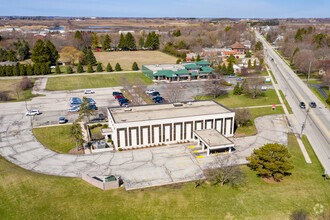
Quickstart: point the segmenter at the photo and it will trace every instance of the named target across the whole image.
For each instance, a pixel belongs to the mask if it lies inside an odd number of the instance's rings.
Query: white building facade
[[[126,149],[137,148],[147,146],[155,146],[165,144],[180,143],[186,141],[192,141],[196,140],[194,131],[206,129],[215,129],[221,133],[224,137],[229,137],[233,136],[234,130],[234,121],[235,113],[231,110],[214,101],[207,100],[203,101],[197,101],[185,103],[134,106],[129,108],[116,107],[108,108],[109,120],[109,127],[112,131],[111,138],[117,151],[119,148]]]

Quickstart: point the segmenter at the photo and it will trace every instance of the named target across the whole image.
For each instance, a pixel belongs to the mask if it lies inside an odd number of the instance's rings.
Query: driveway
[[[127,190],[168,184],[199,179],[204,177],[203,170],[214,166],[212,157],[197,158],[189,146],[196,146],[196,143],[135,150],[118,152],[108,152],[99,154],[85,155],[78,155],[58,154],[46,148],[36,140],[31,131],[32,117],[27,117],[22,114],[4,114],[0,111],[1,116],[0,121],[1,126],[0,131],[0,154],[8,160],[17,165],[31,171],[51,175],[71,177],[81,177],[82,173],[87,173],[91,175],[108,175],[113,174],[122,176]],[[259,133],[255,136],[232,139],[236,145],[236,151],[232,154],[237,156],[236,162],[242,164],[246,163],[245,157],[251,153],[254,148],[258,148],[266,143],[273,142],[287,143],[286,135],[287,129],[283,116],[275,115],[257,118],[255,122]]]

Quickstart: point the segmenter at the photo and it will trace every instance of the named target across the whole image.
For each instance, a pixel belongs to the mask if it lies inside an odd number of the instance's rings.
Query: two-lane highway
[[[315,152],[325,169],[330,173],[330,114],[328,109],[324,105],[309,89],[295,73],[290,68],[257,31],[256,34],[257,40],[259,40],[263,43],[265,55],[269,65],[277,81],[279,86],[285,95],[285,97],[290,105],[299,124],[295,129],[299,132],[301,131],[301,127],[306,119],[306,124],[304,130],[304,134],[306,134]],[[308,104],[312,101],[316,102],[318,108],[309,108]],[[299,104],[302,100],[306,105],[306,109],[300,109]]]

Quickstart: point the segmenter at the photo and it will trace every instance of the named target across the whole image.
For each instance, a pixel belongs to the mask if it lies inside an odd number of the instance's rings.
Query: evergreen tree
[[[249,89],[249,87],[246,79],[244,79],[242,85],[241,83],[241,88],[240,89],[242,93],[246,93]]]
[[[3,69],[3,66],[0,65],[0,76],[5,76]]]
[[[257,43],[256,41],[255,47],[255,51],[259,51],[263,49],[263,47],[262,42],[258,41]]]
[[[78,63],[77,69],[77,73],[83,73],[84,69],[83,71],[83,67],[81,63]]]
[[[58,63],[56,63],[55,72],[56,74],[60,74],[61,72],[60,68],[59,67]]]
[[[44,63],[40,63],[39,66],[40,70],[39,68],[39,74],[42,75],[46,75],[47,73],[47,69],[45,67]]]
[[[82,36],[80,31],[76,31],[75,34],[74,38],[80,40],[82,40]]]
[[[135,61],[132,66],[132,70],[135,71],[139,70],[139,69],[138,65]]]
[[[91,49],[89,49],[88,51],[87,49],[86,56],[86,60],[87,64],[96,65],[97,62],[95,57]]]
[[[251,68],[252,63],[251,65],[251,59],[249,59],[248,62],[248,68]]]
[[[6,64],[5,69],[6,76],[13,76],[13,71],[12,66],[8,65],[7,66]]]
[[[17,63],[13,68],[15,77],[16,76],[19,76],[20,74],[20,70],[19,65],[21,64]]]
[[[95,49],[95,48],[99,47],[99,44],[98,39],[96,33],[93,34],[93,39],[91,43],[91,47]]]
[[[60,57],[60,56],[56,48],[50,40],[47,40],[45,45],[45,49],[48,59],[46,62],[50,62],[51,64],[55,64],[58,60]]]
[[[34,70],[33,68],[34,75],[40,75],[40,63],[35,63],[33,66]]]
[[[98,63],[97,66],[96,72],[103,72],[102,63]]]
[[[67,66],[66,69],[66,73],[68,74],[72,74],[73,72],[72,68],[70,67],[72,66]]]
[[[194,55],[191,59],[192,62],[196,62],[195,61]]]
[[[115,71],[122,71],[122,69],[119,63],[116,63],[115,67]]]
[[[256,59],[255,59],[253,64],[253,68],[257,67],[256,66]]]
[[[92,66],[91,63],[89,63],[87,69],[87,73],[93,73],[94,71]]]
[[[125,44],[124,48],[126,49],[133,50],[136,48],[135,40],[133,36],[130,32],[128,32],[125,37]]]
[[[260,58],[260,66],[262,66],[264,61],[264,59],[262,58]]]
[[[16,62],[17,60],[16,56],[16,52],[13,50],[9,50],[7,51],[7,55],[6,59],[9,61]]]
[[[125,39],[123,33],[121,33],[120,36],[119,45],[118,43],[118,48],[123,49],[125,48],[126,42],[125,44]]]
[[[113,71],[112,67],[110,63],[108,63],[106,68],[106,72],[112,72]]]
[[[144,38],[141,36],[138,41],[138,44],[140,48],[143,48],[144,46]]]
[[[247,53],[246,51],[245,58],[250,58],[252,55],[250,51],[248,51]]]
[[[159,36],[154,32],[150,33],[149,33],[145,42],[145,47],[151,49],[153,49],[154,50],[159,48]]]
[[[103,46],[102,44],[103,48],[104,51],[111,49],[111,44],[110,46],[111,40],[108,34],[107,35],[106,33],[105,38],[103,42]]]
[[[232,75],[230,74],[234,74],[234,72],[233,65],[230,61],[227,68],[227,74]]]
[[[227,73],[227,68],[225,64],[225,62],[222,67],[222,72],[225,76]]]
[[[180,64],[181,60],[182,59],[177,59],[176,64]]]
[[[27,65],[26,71],[28,76],[33,75],[34,75],[33,68],[31,64]]]
[[[235,95],[241,95],[242,93],[239,83],[238,81],[234,88],[233,93]]]
[[[26,70],[26,66],[24,65],[20,65],[20,75],[22,76],[26,76],[27,74]]]
[[[197,62],[200,61],[201,61],[200,55],[198,53],[196,60]]]

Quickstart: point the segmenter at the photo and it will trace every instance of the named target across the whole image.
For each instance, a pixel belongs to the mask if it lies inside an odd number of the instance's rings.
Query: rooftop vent
[[[181,103],[173,103],[174,108],[175,107],[179,107],[184,105]]]

